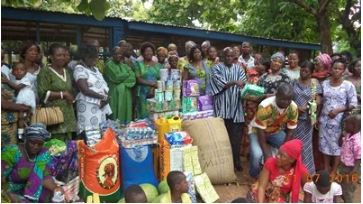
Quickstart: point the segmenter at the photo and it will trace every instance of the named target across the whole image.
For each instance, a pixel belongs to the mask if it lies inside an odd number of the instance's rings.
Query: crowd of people
[[[145,42],[140,45],[138,57],[131,44],[122,39],[112,50],[112,56],[106,60],[99,59],[99,41],[89,40],[79,47],[77,57],[72,57],[69,49],[61,44],[52,44],[47,52],[47,63],[42,62],[42,51],[39,45],[33,42],[25,42],[20,52],[20,61],[9,65],[4,62],[4,52],[2,48],[1,108],[2,184],[12,186],[6,192],[13,201],[31,200],[36,201],[49,201],[46,192],[61,191],[49,177],[47,166],[48,159],[43,143],[49,137],[65,141],[79,139],[84,131],[90,130],[109,118],[126,124],[136,119],[148,119],[147,99],[153,98],[160,79],[160,70],[165,69],[178,73],[181,80],[198,80],[200,94],[213,97],[215,117],[223,118],[230,139],[235,170],[240,171],[247,168],[241,164],[241,152],[245,148],[249,148],[249,173],[256,183],[251,187],[250,199],[259,202],[298,202],[300,189],[304,189],[306,202],[335,202],[340,195],[345,202],[352,202],[355,186],[351,183],[360,182],[360,85],[361,62],[359,58],[355,59],[347,52],[330,55],[322,53],[310,60],[299,61],[299,52],[292,51],[286,55],[281,51],[275,53],[269,59],[263,58],[261,53],[252,53],[252,46],[248,42],[218,50],[208,41],[204,41],[200,46],[192,41],[185,42],[185,56],[179,56],[180,49],[173,42],[166,47],[155,47],[151,42]],[[39,107],[55,107],[59,107],[65,122],[45,127],[41,124],[32,124],[31,119]],[[265,89],[264,95],[248,95],[241,98],[241,91],[248,84],[253,84]],[[126,199],[132,200],[132,191],[141,192],[136,186],[130,193],[126,193]],[[241,145],[243,138],[248,138],[249,147]],[[314,155],[314,138],[317,138],[318,150]],[[317,156],[322,158],[322,166],[315,162]],[[177,185],[168,176],[168,183],[173,186]],[[166,199],[181,201],[174,197]],[[174,172],[174,177],[183,177]]]

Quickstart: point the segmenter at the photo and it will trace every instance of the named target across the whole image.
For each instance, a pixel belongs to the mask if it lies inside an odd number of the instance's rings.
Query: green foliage
[[[127,19],[132,18],[130,19],[139,20],[147,20],[148,18],[148,14],[146,9],[145,8],[142,0],[108,0],[111,6],[109,10],[107,12],[107,16],[111,17],[115,17]]]
[[[6,0],[2,2],[2,6],[7,6],[23,8],[32,8],[51,11],[56,11],[70,13],[83,13],[88,15],[92,15],[98,20],[102,20],[105,16],[107,11],[110,7],[108,0]]]
[[[27,7],[53,11],[59,11],[69,13],[83,13],[89,15],[93,15],[97,20],[101,20],[106,16],[148,21],[160,23],[202,28],[235,33],[278,39],[282,39],[305,42],[316,43],[320,42],[319,34],[320,30],[315,16],[298,5],[292,0],[220,0],[3,0],[2,5],[17,7]],[[356,34],[347,34],[353,32],[342,25],[343,23],[341,19],[346,4],[350,0],[330,0],[327,10],[330,26],[330,30],[335,47],[342,47],[346,48],[347,42],[352,49],[357,49],[356,41],[360,41],[360,18],[356,19],[350,19],[350,23],[357,22],[359,26],[354,27]],[[314,0],[300,0],[313,10],[317,10],[319,6],[320,1]],[[360,7],[359,0],[352,0],[354,6],[358,6],[360,15]],[[144,4],[152,2],[151,8],[145,8]]]
[[[110,7],[109,3],[105,0],[91,0],[89,6],[93,15],[96,19],[100,21],[101,20],[105,17],[106,13],[106,12]]]
[[[285,39],[297,41],[312,42],[319,42],[319,36],[317,30],[317,26],[313,17],[293,3],[273,0],[255,0],[257,1],[252,1],[247,4],[246,12],[240,26],[239,30],[249,35],[259,36],[278,39]]]
[[[227,0],[223,1],[217,0],[172,0],[168,1],[160,0],[154,0],[152,8],[149,12],[150,18],[152,21],[178,25],[185,26],[196,27],[200,27],[217,30],[224,31],[235,31],[237,27],[238,17],[243,9],[243,4],[236,0]]]

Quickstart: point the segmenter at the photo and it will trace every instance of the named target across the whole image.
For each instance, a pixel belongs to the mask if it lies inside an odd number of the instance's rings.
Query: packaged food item
[[[198,96],[200,95],[199,88],[199,84],[197,80],[185,80],[187,81],[183,81],[183,96]]]
[[[196,191],[195,187],[195,183],[193,178],[193,174],[190,172],[185,172],[183,173],[187,176],[186,177],[188,184],[188,193],[191,199],[192,203],[197,203]]]
[[[88,147],[82,140],[77,141],[78,153],[78,157],[80,180],[79,195],[82,200],[87,200],[88,195],[96,193],[99,195],[99,200],[92,198],[93,201],[99,202],[114,202],[118,201],[121,195],[120,189],[121,185],[120,172],[119,146],[116,139],[116,135],[110,127],[104,134],[101,140],[92,148]]]
[[[101,140],[101,133],[99,129],[91,129],[89,130],[85,130],[86,142],[89,147],[93,147],[96,144]]]
[[[181,81],[179,80],[174,80],[174,82],[173,86],[174,90],[176,89],[180,89],[179,90],[183,87],[181,87]]]
[[[155,108],[156,100],[154,99],[147,99],[147,109],[149,112],[153,112],[153,111]]]
[[[218,200],[219,198],[219,196],[215,190],[207,174],[205,173],[202,174],[194,177],[194,180],[196,188],[197,191],[205,203],[212,203]]]
[[[156,144],[158,139],[157,140],[157,135],[155,134],[155,130],[152,122],[147,120],[141,120],[143,121],[131,122],[128,126],[128,127],[124,129],[123,133],[119,138],[121,141],[122,146],[126,148],[132,148],[139,145],[143,145]]]
[[[200,119],[205,118],[214,117],[214,111],[212,110],[208,110],[206,111],[190,112],[184,113],[183,111],[182,118],[184,120],[189,120]]]
[[[196,97],[183,97],[182,104],[182,109],[183,113],[192,112],[198,111],[198,102]]]
[[[175,100],[180,101],[181,97],[181,90],[179,89],[174,89],[173,92],[173,100]]]
[[[241,96],[244,97],[247,95],[256,96],[261,96],[265,93],[265,89],[263,87],[252,84],[246,84],[242,90],[241,91]]]
[[[166,80],[165,86],[165,90],[172,91],[174,86],[174,82],[172,80],[168,80],[167,82]]]
[[[165,93],[165,101],[172,101],[173,99],[173,91],[171,90],[166,90]]]
[[[168,79],[169,74],[169,70],[167,69],[160,69],[160,80],[163,81],[167,81]]]
[[[182,145],[183,143],[183,135],[177,132],[172,132],[165,134],[165,138],[170,145]]]
[[[207,96],[207,95],[205,96],[199,96],[198,99],[198,110],[200,111],[213,110],[213,97],[211,96]]]
[[[149,119],[153,121],[157,120],[158,118],[165,117],[163,118],[167,119],[171,118],[175,116],[179,116],[180,115],[179,111],[165,111],[167,112],[157,113],[150,113],[149,115]]]
[[[155,100],[158,102],[163,102],[165,98],[164,97],[164,92],[163,91],[159,89],[155,89]]]
[[[157,82],[157,89],[160,91],[165,91],[165,81],[159,80]]]
[[[176,80],[180,80],[181,76],[180,70],[176,69],[171,69],[170,74],[170,79],[174,81]]]

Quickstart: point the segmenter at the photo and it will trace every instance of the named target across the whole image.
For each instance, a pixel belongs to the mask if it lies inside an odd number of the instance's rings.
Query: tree
[[[316,31],[317,27],[314,23],[314,18],[301,9],[296,5],[282,1],[276,4],[276,0],[257,0],[248,3],[246,10],[239,27],[239,31],[246,34],[256,36],[278,39],[285,39],[303,42],[318,43],[319,39]]]
[[[320,36],[320,40],[322,47],[322,51],[327,53],[332,54],[333,50],[332,49],[331,22],[340,24],[346,32],[348,36],[348,40],[352,48],[356,50],[360,49],[360,1],[359,2],[352,0],[341,1],[325,0],[318,0],[318,2],[312,2],[308,0],[288,0],[291,2],[299,6],[305,10],[309,14],[313,15],[317,23]],[[345,7],[339,12],[339,8],[343,6]],[[355,24],[358,20],[359,24]]]
[[[98,20],[102,20],[105,16],[107,11],[110,7],[108,0],[5,0],[1,2],[2,6],[21,7],[32,8],[55,11],[75,13],[84,13],[88,15],[92,15]]]
[[[320,42],[323,52],[332,54],[332,42],[348,41],[351,47],[357,51],[360,47],[360,1],[354,0],[263,0],[245,1],[229,0],[225,1],[189,0],[173,0],[167,1],[159,0],[155,0],[149,14],[152,21],[186,26],[199,27],[222,31],[232,32],[236,32],[250,35],[307,42]],[[342,34],[341,30],[345,30],[346,34]]]
[[[238,23],[238,15],[240,15],[243,10],[244,4],[242,4],[236,0],[227,0],[223,1],[217,0],[172,0],[168,1],[160,0],[154,0],[153,3],[152,8],[149,10],[150,20],[163,23],[170,24],[193,27],[199,27],[216,30],[227,31],[236,31]]]
[[[312,3],[309,5],[307,1],[301,0],[289,0],[293,3],[301,7],[308,13],[312,15],[313,15],[316,20],[318,27],[319,35],[322,48],[322,52],[331,54],[333,53],[332,46],[332,40],[330,26],[329,16],[328,11],[328,7],[331,2],[330,0],[320,0],[316,3]]]
[[[230,0],[154,0],[151,9],[145,9],[143,4],[147,0],[3,0],[2,5],[17,7],[29,7],[55,11],[83,13],[94,16],[96,19],[101,20],[106,16],[136,19],[175,25],[194,27],[266,37],[277,39],[282,39],[307,42],[320,42],[323,52],[332,53],[332,41],[344,44],[349,44],[352,49],[356,52],[360,49],[360,0],[256,0],[252,1]]]
[[[342,27],[346,32],[350,46],[356,51],[360,51],[360,42],[361,36],[360,27],[361,19],[360,21],[361,12],[360,1],[346,0],[345,8],[340,13],[338,20],[341,23]]]
[[[111,6],[106,15],[110,17],[115,17],[127,19],[141,20],[145,20],[148,19],[147,11],[146,11],[142,1],[140,0],[108,0]]]

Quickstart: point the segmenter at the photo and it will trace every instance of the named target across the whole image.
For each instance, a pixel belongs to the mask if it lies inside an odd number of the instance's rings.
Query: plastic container
[[[158,135],[158,140],[159,142],[163,139],[165,134],[169,131],[169,125],[168,120],[167,120],[163,117],[159,118],[155,121],[156,128]]]
[[[168,119],[169,128],[169,132],[177,131],[181,131],[182,130],[181,126],[182,122],[182,119],[180,117],[176,116],[172,117],[174,118]]]

